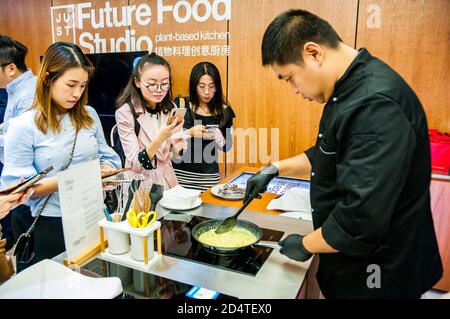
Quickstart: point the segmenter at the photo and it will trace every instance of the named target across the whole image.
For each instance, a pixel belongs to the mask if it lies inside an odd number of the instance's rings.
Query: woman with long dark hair
[[[175,100],[180,104],[184,103],[187,109],[184,127],[187,134],[191,136],[186,151],[181,159],[175,159],[173,164],[179,183],[186,188],[205,190],[219,183],[221,178],[218,163],[218,152],[231,150],[232,142],[232,126],[235,115],[231,107],[225,100],[222,89],[222,84],[219,71],[215,65],[209,62],[201,62],[194,66],[190,75],[188,99],[179,98]]]

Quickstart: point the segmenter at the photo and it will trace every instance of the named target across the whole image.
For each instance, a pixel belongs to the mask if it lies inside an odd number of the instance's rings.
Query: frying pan
[[[244,246],[236,247],[221,247],[209,245],[204,243],[199,240],[200,235],[210,230],[215,229],[224,221],[215,219],[213,220],[208,220],[200,223],[194,226],[192,230],[192,234],[193,238],[209,251],[214,253],[221,254],[239,254],[243,252],[251,246],[261,240],[263,233],[260,227],[253,223],[247,221],[241,220],[237,220],[236,224],[235,229],[239,229],[239,228],[247,230],[255,236],[255,241]]]

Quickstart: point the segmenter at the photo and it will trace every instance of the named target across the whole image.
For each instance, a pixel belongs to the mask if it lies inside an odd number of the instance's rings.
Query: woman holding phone
[[[219,183],[221,178],[218,163],[218,151],[227,151],[231,149],[232,143],[232,126],[235,115],[231,107],[226,102],[223,95],[221,79],[219,71],[215,65],[209,62],[201,62],[194,66],[190,74],[189,89],[189,98],[176,98],[177,104],[184,104],[187,109],[184,126],[186,134],[191,137],[188,141],[188,148],[181,159],[174,159],[173,166],[179,182],[184,187],[203,191]]]
[[[2,176],[2,185],[9,185],[18,181],[21,176],[28,178],[53,165],[52,170],[34,186],[34,192],[29,202],[33,218],[40,214],[33,233],[36,261],[56,256],[65,250],[56,174],[64,169],[96,159],[100,159],[102,175],[120,167],[120,158],[106,143],[99,118],[95,110],[87,105],[87,86],[93,66],[77,45],[65,42],[56,42],[48,48],[43,58],[42,65],[38,78],[35,100],[31,109],[11,121],[5,140],[5,164]]]
[[[153,53],[137,59],[128,83],[116,102],[117,109],[115,114],[119,136],[126,159],[125,166],[131,167],[134,172],[141,173],[152,182],[163,185],[167,188],[172,188],[178,184],[171,162],[172,154],[179,154],[185,146],[185,139],[176,137],[176,133],[182,131],[184,120],[180,121],[174,120],[169,124],[170,113],[175,106],[172,100],[171,81],[171,71],[169,63],[161,57]]]

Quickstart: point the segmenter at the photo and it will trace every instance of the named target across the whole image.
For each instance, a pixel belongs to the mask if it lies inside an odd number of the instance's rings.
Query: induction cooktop
[[[194,226],[204,221],[208,220],[208,218],[186,214],[179,212],[171,212],[161,219],[162,244],[163,254],[170,256],[224,269],[224,270],[233,271],[252,276],[255,276],[269,257],[273,249],[264,247],[254,246],[250,246],[239,254],[227,255],[214,253],[208,250],[196,241],[193,237],[191,233]],[[283,236],[284,232],[262,228],[263,234],[262,241],[274,241],[278,242]]]

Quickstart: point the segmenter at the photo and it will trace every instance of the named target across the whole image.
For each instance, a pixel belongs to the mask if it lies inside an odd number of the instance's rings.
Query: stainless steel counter
[[[169,256],[162,255],[162,261],[147,271],[152,274],[192,285],[202,286],[229,295],[240,298],[284,298],[288,299],[296,297],[306,277],[306,273],[312,260],[302,263],[291,260],[281,254],[275,248],[255,277],[247,275]],[[312,223],[308,221],[253,212],[244,212],[240,215],[240,219],[251,221],[261,227],[276,230],[283,231],[285,236],[292,233],[307,234],[313,230]],[[205,204],[196,209],[186,212],[192,215],[214,218],[224,218],[233,214],[236,209],[207,204]],[[158,219],[170,212],[158,207]]]

